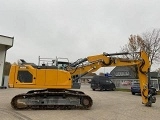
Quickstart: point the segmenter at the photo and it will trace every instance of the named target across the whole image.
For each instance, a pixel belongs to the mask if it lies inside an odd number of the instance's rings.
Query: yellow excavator
[[[80,89],[80,84],[79,79],[85,75],[89,73],[97,71],[101,67],[124,66],[137,66],[137,69],[140,83],[142,102],[144,105],[149,106],[156,102],[156,97],[149,93],[148,86],[148,71],[150,67],[150,62],[148,56],[145,51],[141,51],[136,53],[141,57],[135,60],[118,57],[120,55],[131,54],[126,52],[124,53],[113,53],[109,54],[104,52],[103,54],[96,55],[87,57],[82,59],[78,59],[76,62],[70,63],[69,61],[65,62],[58,59],[52,60],[51,65],[47,64],[37,65],[33,63],[27,63],[25,60],[21,59],[19,63],[14,63],[11,67],[9,77],[9,88],[17,88],[38,89],[36,90],[31,90],[26,93],[20,94],[12,98],[11,102],[11,106],[15,109],[91,109],[93,102],[92,98],[88,95],[81,91],[73,90],[76,89]]]

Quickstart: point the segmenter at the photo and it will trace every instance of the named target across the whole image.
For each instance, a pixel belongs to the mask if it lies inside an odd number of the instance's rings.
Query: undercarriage
[[[43,90],[32,90],[26,93],[17,95],[13,98],[11,102],[11,106],[15,109],[43,109],[41,110],[47,109],[51,109],[55,110],[60,109],[60,110],[71,109],[90,109],[93,103],[91,97],[80,91],[69,90],[63,89],[47,89]]]

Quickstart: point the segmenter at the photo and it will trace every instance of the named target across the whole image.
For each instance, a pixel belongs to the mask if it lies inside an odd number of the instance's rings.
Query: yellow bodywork
[[[26,65],[20,66],[16,64],[13,64],[11,67],[9,77],[9,87],[16,88],[31,88],[35,89],[35,88],[39,89],[44,88],[49,88],[66,89],[70,89],[72,85],[72,82],[70,73],[66,71],[57,69],[47,69],[35,68],[30,65]],[[26,78],[21,78],[20,74],[17,72],[21,72],[19,71],[26,72],[24,71],[28,72],[26,74],[30,76],[28,79],[31,79],[27,82],[23,82],[22,80]]]

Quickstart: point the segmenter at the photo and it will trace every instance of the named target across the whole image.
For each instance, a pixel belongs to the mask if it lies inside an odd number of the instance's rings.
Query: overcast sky
[[[92,55],[100,54],[104,52],[110,53],[119,52],[121,47],[125,45],[128,41],[128,37],[132,34],[141,34],[147,30],[160,27],[160,0],[0,0],[0,34],[12,37],[14,37],[14,43],[13,47],[8,50],[7,53],[6,61],[13,63],[15,61],[21,58],[29,62],[38,63],[38,56],[45,57],[63,57],[68,58],[72,61]]]

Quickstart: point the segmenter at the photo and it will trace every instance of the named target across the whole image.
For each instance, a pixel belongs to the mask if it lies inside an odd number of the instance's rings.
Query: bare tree
[[[99,74],[100,76],[104,76],[106,75],[102,72],[100,72]]]
[[[145,42],[145,44],[143,48],[148,54],[152,65],[154,60],[154,62],[160,62],[160,29],[153,29],[153,31],[151,32],[147,32],[142,34],[143,39]]]
[[[121,48],[122,51],[127,52],[136,52],[141,50],[145,50],[147,53],[150,59],[151,63],[152,66],[153,62],[160,62],[160,29],[154,29],[150,32],[151,31],[148,31],[144,33],[140,36],[141,35],[131,35],[129,39],[129,42]],[[125,56],[128,58],[134,58],[132,59],[139,57],[135,54],[130,54],[130,56]]]
[[[160,73],[160,68],[156,69],[158,70],[154,70],[159,73]]]
[[[136,35],[130,35],[129,42],[126,44],[121,48],[122,52],[129,52],[132,54],[126,55],[123,56],[127,58],[135,59],[139,57],[138,54],[134,53],[140,51],[141,49],[144,45],[144,41],[140,36]]]

